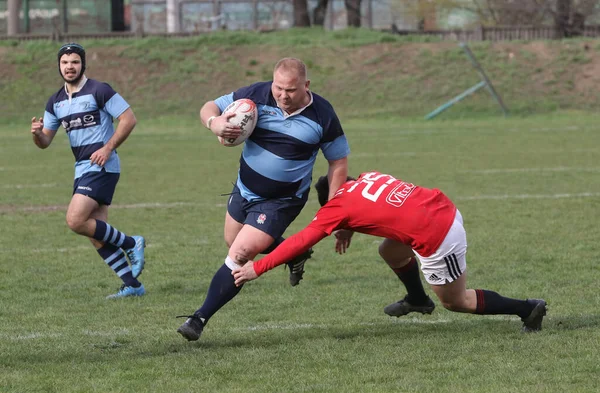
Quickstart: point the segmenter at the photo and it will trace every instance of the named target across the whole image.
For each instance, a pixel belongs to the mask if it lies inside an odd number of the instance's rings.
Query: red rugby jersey
[[[254,264],[254,269],[259,275],[299,254],[315,244],[324,237],[339,229],[348,229],[353,231],[391,239],[409,245],[421,256],[429,256],[435,252],[446,236],[453,222],[456,212],[456,206],[440,190],[421,187],[378,172],[363,173],[356,181],[346,182],[329,202],[319,210],[310,224],[302,231],[286,240],[272,253]]]

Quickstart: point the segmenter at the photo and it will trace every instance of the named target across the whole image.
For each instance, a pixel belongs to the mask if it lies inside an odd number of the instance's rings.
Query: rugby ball
[[[226,138],[218,137],[221,144],[228,147],[238,146],[247,140],[253,132],[258,120],[258,113],[256,105],[251,99],[238,99],[225,108],[222,114],[229,113],[233,113],[236,115],[229,118],[229,122],[240,127],[242,131],[240,135],[236,138]]]

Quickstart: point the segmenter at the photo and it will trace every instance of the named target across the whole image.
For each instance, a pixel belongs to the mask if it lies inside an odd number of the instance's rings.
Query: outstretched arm
[[[254,280],[267,271],[272,269],[292,259],[306,251],[311,247],[327,236],[327,233],[311,227],[307,227],[296,234],[289,237],[273,251],[263,258],[255,262],[249,261],[243,266],[232,271],[235,281],[236,286],[240,286],[248,281]]]
[[[328,200],[332,199],[338,189],[347,181],[348,165],[347,157],[338,160],[328,161],[329,164],[328,173],[329,191]],[[350,245],[352,236],[354,232],[346,229],[341,229],[333,233],[336,239],[335,244],[336,253],[344,254]]]

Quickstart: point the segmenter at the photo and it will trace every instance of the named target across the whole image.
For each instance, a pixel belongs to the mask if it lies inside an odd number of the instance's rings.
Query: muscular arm
[[[114,134],[104,146],[93,153],[90,157],[91,163],[96,164],[100,166],[104,166],[110,157],[111,153],[125,141],[131,133],[137,122],[136,118],[130,107],[118,117],[119,122]]]
[[[347,157],[336,160],[328,161],[329,165],[328,171],[329,193],[328,200],[332,198],[337,190],[347,181],[348,169],[348,164]]]
[[[128,137],[133,130],[137,122],[137,120],[131,108],[129,108],[118,117],[119,122],[114,134],[105,146],[108,147],[112,152],[123,143]]]
[[[210,129],[216,137],[229,138],[237,138],[241,132],[241,128],[230,123],[229,124],[229,119],[236,114],[234,112],[223,114],[214,101],[209,101],[203,105],[200,111],[200,119],[203,125]],[[215,117],[211,120],[209,128],[208,122],[211,117]]]
[[[200,110],[200,118],[201,122],[205,127],[209,128],[207,123],[209,118],[215,116],[217,117],[221,115],[221,112],[219,108],[214,101],[209,101],[204,104]]]
[[[306,228],[288,238],[273,251],[263,258],[253,263],[254,272],[259,276],[268,271],[292,259],[306,251],[328,235],[325,232],[311,227],[306,227]]]
[[[48,147],[51,143],[53,139],[56,134],[56,130],[51,130],[43,127],[43,118],[36,119],[36,117],[32,118],[31,131],[33,141],[39,148],[44,149]]]
[[[328,177],[329,187],[328,201],[332,199],[338,189],[347,181],[348,167],[347,157],[337,160],[329,161]],[[350,245],[353,232],[349,230],[342,229],[334,232],[334,235],[336,239],[335,244],[335,248],[337,253],[341,254],[345,253],[347,249]]]

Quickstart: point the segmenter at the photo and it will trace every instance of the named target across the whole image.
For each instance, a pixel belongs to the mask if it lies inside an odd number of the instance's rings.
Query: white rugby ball
[[[258,120],[258,113],[256,105],[251,99],[238,99],[225,108],[224,113],[233,113],[236,115],[229,118],[229,122],[240,127],[242,131],[240,135],[236,138],[226,138],[218,137],[218,139],[222,145],[230,147],[240,145],[248,139],[254,130]]]

